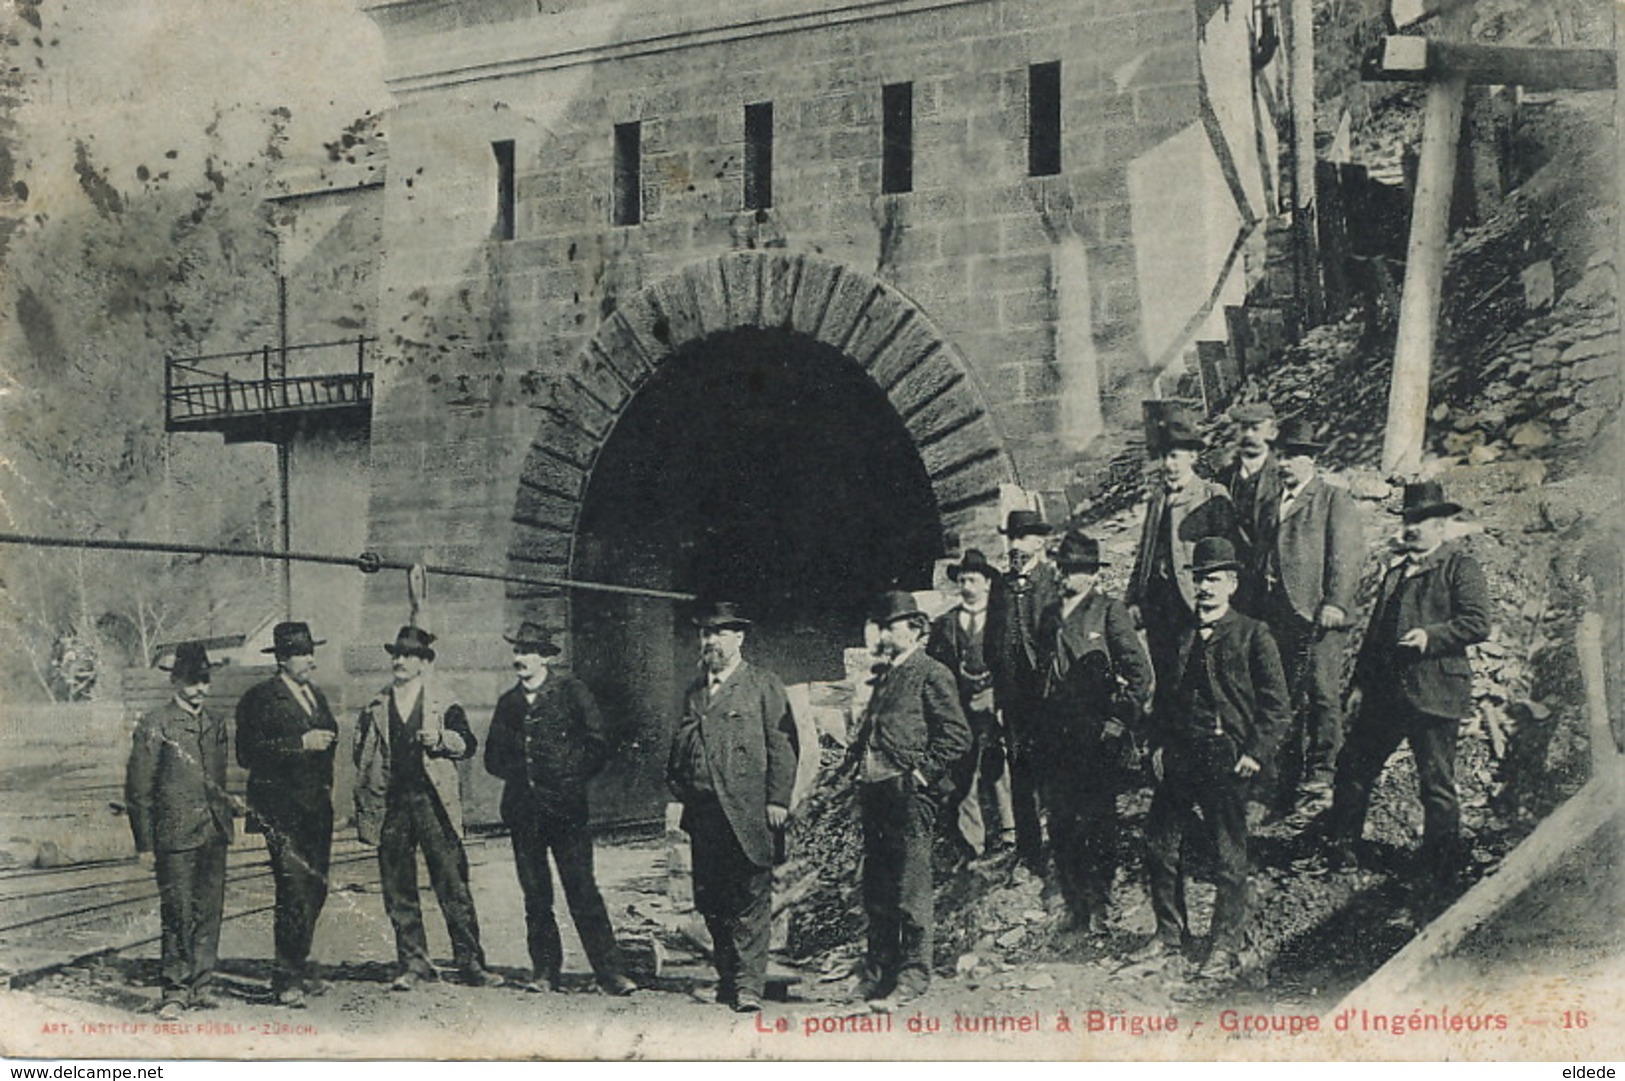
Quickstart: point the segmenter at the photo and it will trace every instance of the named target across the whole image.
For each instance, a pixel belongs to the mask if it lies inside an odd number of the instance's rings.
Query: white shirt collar
[[[714,688],[719,687],[729,679],[737,671],[740,666],[742,658],[736,657],[727,667],[719,672],[712,673],[707,669],[706,676],[708,687]]]

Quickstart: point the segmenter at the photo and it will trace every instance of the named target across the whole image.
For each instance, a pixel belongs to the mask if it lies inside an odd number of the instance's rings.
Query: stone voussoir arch
[[[534,577],[566,577],[572,564],[576,529],[597,455],[637,393],[664,362],[708,338],[739,329],[778,329],[823,343],[861,366],[886,396],[903,423],[924,466],[945,529],[967,536],[983,518],[996,521],[1000,485],[1018,480],[1009,453],[963,357],[912,301],[890,285],[835,261],[809,254],[752,251],[731,253],[689,266],[625,299],[604,321],[557,382],[520,474],[509,554],[510,573]],[[509,599],[540,602],[550,591],[516,586]],[[566,613],[549,614],[527,608],[562,629]]]

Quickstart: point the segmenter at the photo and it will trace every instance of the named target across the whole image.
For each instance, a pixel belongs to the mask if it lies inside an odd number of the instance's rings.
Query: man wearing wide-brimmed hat
[[[1046,545],[1052,528],[1036,510],[1018,509],[1010,511],[1001,532],[1008,540],[1010,566],[990,607],[987,634],[997,707],[1003,719],[1009,758],[1010,783],[1018,855],[1031,870],[1039,869],[1043,838],[1037,803],[1036,735],[1043,680],[1039,656],[1038,625],[1040,614],[1060,596],[1059,572],[1047,556]]]
[[[1156,960],[1178,952],[1190,937],[1182,868],[1182,834],[1197,807],[1214,851],[1216,895],[1211,923],[1211,950],[1199,973],[1207,979],[1226,980],[1239,973],[1250,909],[1247,801],[1253,778],[1270,762],[1278,741],[1290,722],[1289,697],[1275,642],[1264,624],[1231,608],[1241,566],[1229,538],[1204,538],[1196,543],[1187,571],[1192,581],[1195,607],[1176,643],[1176,663],[1167,682],[1158,684],[1152,731],[1153,765],[1158,781],[1146,822],[1147,868],[1156,929],[1153,939],[1132,957],[1137,962]]]
[[[412,991],[418,983],[438,978],[429,956],[419,894],[417,854],[421,850],[463,982],[476,986],[500,986],[505,980],[486,969],[475,907],[469,887],[469,867],[462,843],[463,817],[457,763],[474,755],[477,744],[463,708],[444,693],[428,674],[435,657],[433,634],[414,626],[404,626],[384,648],[391,658],[392,682],[369,701],[360,712],[354,754],[357,772],[355,795],[357,832],[363,843],[376,844],[384,904],[396,938],[398,971],[391,990]]]
[[[309,977],[307,966],[314,930],[327,895],[333,816],[331,796],[337,725],[324,693],[310,681],[316,667],[315,648],[325,643],[314,638],[307,623],[291,621],[273,627],[273,645],[264,651],[276,659],[279,674],[247,690],[236,708],[236,758],[248,772],[248,831],[264,831],[275,884],[275,966],[271,990],[282,1006],[303,1007],[307,991],[321,991],[323,983]]]
[[[1294,722],[1278,753],[1274,780],[1265,797],[1282,814],[1310,815],[1330,805],[1336,759],[1342,744],[1341,667],[1364,547],[1358,515],[1348,490],[1330,483],[1317,472],[1316,459],[1325,448],[1302,418],[1281,421],[1274,449],[1280,476],[1274,524],[1258,534],[1261,545],[1252,551],[1253,613],[1267,622],[1276,640],[1293,697]]]
[[[587,783],[601,770],[608,756],[608,742],[596,700],[584,682],[552,666],[563,651],[541,624],[525,620],[509,641],[517,683],[498,698],[485,746],[484,767],[505,782],[499,812],[510,833],[516,870],[524,899],[528,949],[533,969],[524,989],[540,993],[559,989],[563,955],[562,944],[555,916],[550,851],[576,928],[599,985],[609,994],[626,995],[637,987],[625,974],[621,952],[595,876],[592,834],[588,827]]]
[[[999,721],[996,695],[988,659],[987,627],[992,593],[1002,587],[999,573],[978,548],[967,549],[959,562],[948,565],[947,574],[958,586],[960,601],[932,623],[926,652],[955,674],[961,705],[971,729],[973,750],[966,756],[956,778],[956,818],[954,828],[967,853],[974,858],[991,849],[1013,846],[1016,832],[1004,731]],[[990,839],[984,820],[984,798],[992,802],[997,812],[997,833]]]
[[[1350,735],[1338,763],[1330,832],[1332,864],[1352,869],[1374,785],[1388,757],[1402,739],[1408,742],[1415,760],[1424,820],[1421,862],[1423,903],[1446,899],[1461,866],[1460,815],[1455,779],[1455,757],[1460,720],[1473,714],[1472,672],[1465,649],[1488,638],[1493,614],[1483,569],[1459,541],[1448,539],[1450,522],[1463,508],[1446,498],[1437,480],[1405,485],[1403,496],[1403,526],[1395,557],[1384,572],[1353,674]]]
[[[713,940],[713,955],[718,975],[717,1000],[738,1012],[760,1011],[770,938],[772,865],[782,855],[797,762],[797,733],[785,689],[776,674],[743,660],[742,647],[750,622],[732,601],[714,601],[693,617],[699,635],[701,674],[688,686],[665,772],[670,789],[684,807],[680,825],[691,838],[694,901]]]
[[[1177,646],[1195,611],[1195,591],[1191,579],[1182,569],[1191,563],[1197,541],[1208,536],[1235,539],[1235,509],[1224,487],[1195,473],[1197,457],[1206,444],[1194,417],[1187,410],[1171,413],[1156,442],[1148,445],[1147,451],[1157,467],[1125,600],[1145,629],[1150,657],[1159,683],[1176,680]]]
[[[1057,874],[1073,928],[1096,937],[1106,936],[1110,889],[1116,868],[1117,836],[1116,796],[1122,786],[1121,767],[1132,754],[1135,739],[1142,736],[1152,688],[1152,669],[1125,604],[1096,588],[1097,574],[1109,564],[1101,558],[1098,541],[1076,529],[1065,536],[1055,557],[1062,576],[1062,596],[1040,619],[1045,685],[1040,761],[1042,765],[1041,787]]]
[[[216,967],[223,909],[227,847],[234,838],[233,816],[244,808],[226,789],[228,731],[224,719],[204,708],[213,666],[201,641],[177,645],[170,670],[172,700],[144,715],[136,725],[126,772],[125,799],[137,852],[156,872],[160,900],[162,1000],[159,1017],[176,1021],[184,1007],[207,1008],[217,1004],[209,987]]]
[[[934,906],[931,855],[933,829],[938,805],[952,795],[954,769],[971,747],[970,731],[963,715],[953,674],[923,650],[929,619],[909,592],[893,591],[880,596],[871,614],[883,663],[847,755],[856,772],[864,834],[863,893],[868,926],[866,951],[858,994],[877,1010],[889,1010],[924,993],[929,986],[933,956]]]
[[[1235,507],[1237,522],[1237,550],[1243,565],[1242,577],[1236,600],[1237,606],[1257,616],[1260,580],[1253,572],[1275,531],[1283,482],[1279,449],[1280,424],[1273,406],[1265,400],[1236,404],[1227,414],[1236,427],[1236,457],[1218,473],[1217,478],[1226,488]]]

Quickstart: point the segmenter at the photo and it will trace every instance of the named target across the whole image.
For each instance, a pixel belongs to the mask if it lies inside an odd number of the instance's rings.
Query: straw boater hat
[[[503,635],[504,639],[513,646],[515,651],[548,657],[560,655],[563,650],[553,642],[551,634],[539,623],[532,621],[523,621],[514,636]]]
[[[751,621],[742,615],[736,602],[719,600],[710,603],[694,616],[692,620],[695,626],[704,629],[745,629],[751,625]]]
[[[1436,479],[1405,484],[1401,512],[1404,522],[1411,523],[1434,517],[1452,516],[1461,512],[1463,508],[1458,504],[1445,499],[1441,484]]]
[[[1194,575],[1198,575],[1223,570],[1240,571],[1242,567],[1231,540],[1221,537],[1207,537],[1199,540],[1193,548],[1192,561],[1187,567]]]
[[[884,592],[877,600],[871,611],[871,620],[883,628],[901,620],[907,620],[920,624],[929,624],[929,616],[919,608],[917,602],[911,593],[898,590]]]
[[[190,641],[181,643],[176,646],[171,665],[167,666],[160,664],[159,669],[170,673],[171,681],[177,684],[186,685],[211,682],[211,669],[217,666],[209,660],[204,644],[200,641]]]
[[[314,640],[307,622],[281,622],[273,628],[273,646],[260,652],[282,656],[302,655],[314,653],[314,647],[326,644],[324,640]]]
[[[946,569],[949,580],[958,581],[965,573],[975,573],[980,574],[991,581],[998,576],[998,571],[986,558],[980,549],[971,548],[966,550],[960,562],[949,564]]]
[[[421,658],[432,663],[436,656],[431,644],[436,640],[436,636],[422,629],[410,626],[402,626],[398,632],[395,642],[385,645],[383,649],[393,657],[412,656]]]

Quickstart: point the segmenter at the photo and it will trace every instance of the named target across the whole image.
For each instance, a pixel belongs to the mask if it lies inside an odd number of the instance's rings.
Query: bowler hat
[[[1230,570],[1239,572],[1242,568],[1231,540],[1221,537],[1206,537],[1197,541],[1193,549],[1192,562],[1186,568],[1197,575],[1223,570]]]
[[[1025,535],[1038,534],[1048,534],[1053,531],[1052,526],[1045,522],[1036,510],[1016,509],[1009,512],[1005,527],[999,531],[1004,535],[1013,538]]]
[[[1407,523],[1420,521],[1429,518],[1459,514],[1463,508],[1459,504],[1445,500],[1441,484],[1436,479],[1405,484],[1403,495],[1402,518]]]
[[[960,562],[949,564],[946,570],[949,579],[956,581],[966,573],[978,573],[991,581],[998,576],[998,571],[987,559],[980,549],[966,549]]]
[[[172,682],[185,685],[210,682],[211,678],[211,670],[215,665],[209,660],[203,641],[189,641],[178,644],[175,649],[171,665],[167,666],[160,664],[159,669],[170,673]]]
[[[1165,451],[1171,449],[1186,449],[1203,450],[1207,444],[1194,418],[1184,414],[1174,414],[1168,418],[1161,434],[1161,448]]]
[[[1230,418],[1237,423],[1247,424],[1276,419],[1276,414],[1272,405],[1267,401],[1256,401],[1235,405],[1229,411]]]
[[[515,635],[504,635],[505,640],[513,646],[515,651],[547,657],[556,656],[562,653],[562,649],[553,642],[551,633],[539,623],[532,621],[523,621]]]
[[[404,626],[399,629],[395,642],[384,645],[384,650],[392,656],[415,656],[431,662],[435,660],[436,653],[431,646],[437,637],[427,631],[413,626]]]
[[[1063,572],[1075,570],[1092,570],[1111,565],[1107,562],[1100,559],[1099,541],[1075,529],[1064,536],[1055,556],[1055,562]]]
[[[710,603],[692,618],[694,625],[703,629],[743,629],[751,626],[751,620],[741,615],[738,603],[730,601],[718,600]]]
[[[260,650],[263,653],[274,654],[280,657],[285,656],[312,654],[315,647],[326,644],[324,640],[315,640],[307,623],[295,621],[278,623],[273,629],[273,647]]]
[[[870,619],[883,628],[897,621],[906,619],[921,623],[929,623],[929,616],[919,608],[913,595],[905,591],[895,590],[882,593],[873,606]]]
[[[1289,456],[1302,454],[1312,457],[1326,450],[1326,443],[1315,438],[1313,429],[1306,421],[1299,417],[1291,417],[1281,423],[1275,446],[1280,453]]]

